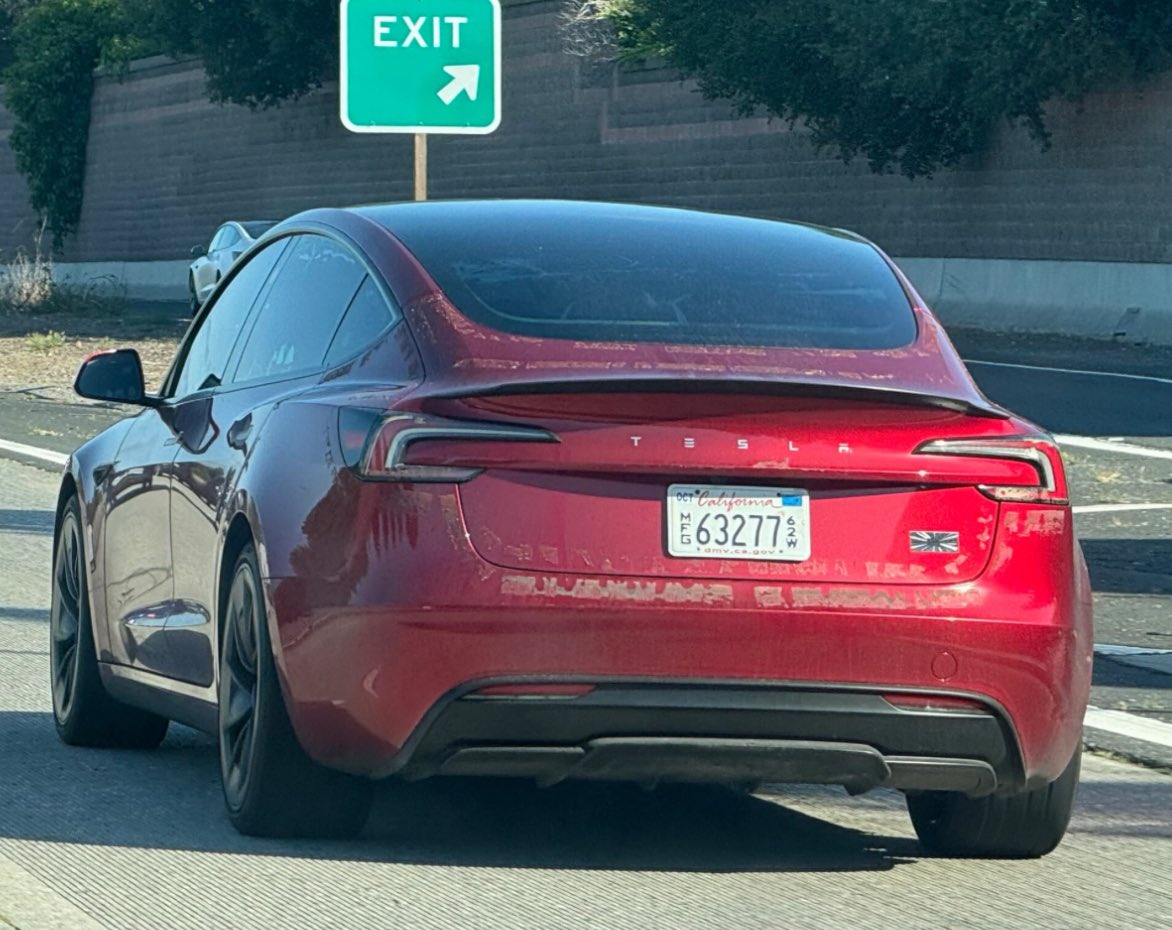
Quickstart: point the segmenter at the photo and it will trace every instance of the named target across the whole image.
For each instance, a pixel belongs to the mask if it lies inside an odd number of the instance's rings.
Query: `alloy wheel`
[[[258,666],[258,624],[260,620],[260,599],[255,579],[247,564],[242,564],[237,569],[228,598],[220,689],[219,737],[221,745],[221,762],[225,795],[230,807],[237,808],[242,804],[248,784],[254,751],[259,683]]]
[[[78,523],[71,512],[65,518],[60,529],[54,571],[50,622],[51,630],[50,646],[54,710],[59,720],[65,719],[71,710],[77,686],[80,630],[84,612],[83,587],[84,568],[82,564],[83,554]]]

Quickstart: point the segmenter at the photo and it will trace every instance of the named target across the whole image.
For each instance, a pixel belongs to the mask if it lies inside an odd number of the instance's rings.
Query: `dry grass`
[[[0,267],[0,316],[21,316],[53,314],[106,316],[116,312],[124,301],[124,292],[111,281],[103,279],[90,280],[83,284],[63,283],[54,280],[52,259],[42,255],[38,249],[32,256],[20,251],[12,260]]]
[[[30,312],[47,307],[53,299],[55,286],[52,277],[52,263],[38,256],[30,257],[21,251],[0,273],[0,313]]]

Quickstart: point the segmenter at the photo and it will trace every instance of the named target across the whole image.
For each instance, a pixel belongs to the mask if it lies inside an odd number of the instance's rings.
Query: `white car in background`
[[[228,221],[219,227],[207,246],[199,245],[192,248],[191,255],[194,260],[190,267],[188,280],[192,313],[196,311],[211,293],[217,283],[239,257],[265,232],[275,225],[275,221]]]

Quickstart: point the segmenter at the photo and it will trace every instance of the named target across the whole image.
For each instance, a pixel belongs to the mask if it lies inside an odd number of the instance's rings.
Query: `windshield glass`
[[[800,226],[747,218],[646,208],[579,204],[500,204],[487,205],[483,211],[461,211],[459,223],[449,222],[445,211],[396,211],[388,225],[417,256],[458,308],[477,322],[508,332],[536,337],[611,341],[870,349],[904,346],[915,338],[916,326],[910,303],[892,271],[873,247],[847,236]]]

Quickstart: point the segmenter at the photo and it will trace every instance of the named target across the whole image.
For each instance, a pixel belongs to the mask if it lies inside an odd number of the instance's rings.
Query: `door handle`
[[[230,447],[243,451],[252,428],[252,415],[250,413],[234,422],[227,432],[226,441]]]

